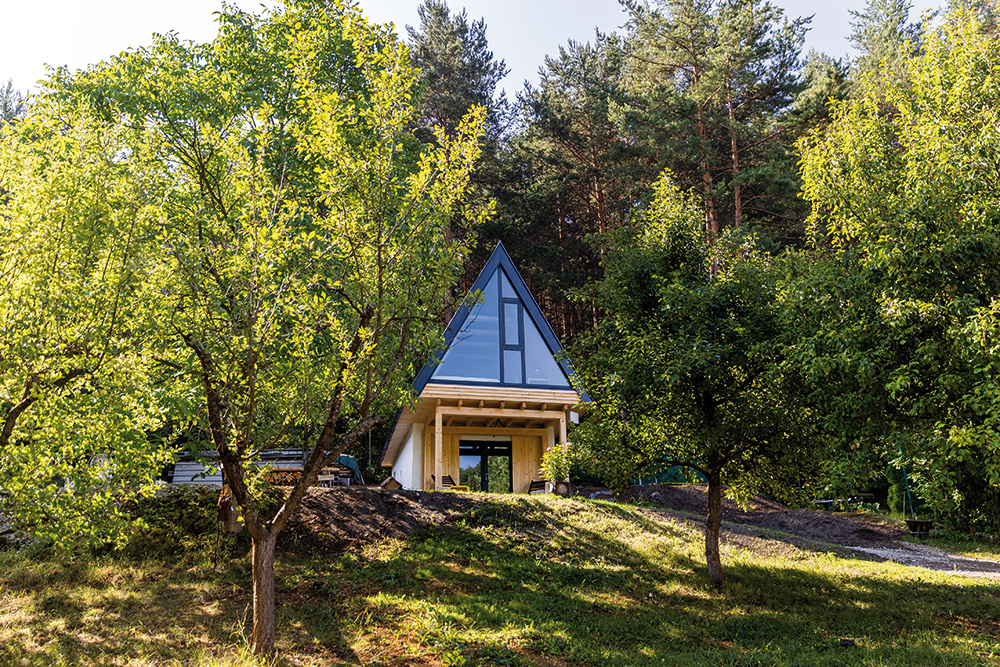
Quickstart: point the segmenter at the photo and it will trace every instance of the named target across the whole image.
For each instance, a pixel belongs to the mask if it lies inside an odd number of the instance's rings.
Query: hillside
[[[1000,577],[1000,561],[965,557],[907,539],[908,533],[901,523],[875,515],[826,512],[809,509],[790,509],[779,503],[757,498],[746,511],[730,500],[724,500],[725,539],[732,548],[741,548],[763,555],[809,551],[865,560],[890,561],[971,576]],[[316,490],[308,497],[285,538],[285,543],[301,549],[318,548],[327,552],[362,549],[373,540],[404,537],[417,530],[460,520],[473,508],[496,501],[497,496],[406,491],[386,493],[364,488]],[[706,497],[704,487],[697,485],[663,486],[651,485],[629,489],[629,501],[642,503],[639,512],[650,519],[701,526],[704,522]]]
[[[798,513],[762,501],[745,514],[728,507],[723,555],[728,585],[720,592],[707,586],[697,515],[672,509],[549,497],[471,495],[338,489],[312,493],[278,555],[279,648],[287,665],[748,665],[996,665],[1000,651],[1000,582],[835,555],[842,549],[809,535],[772,534],[757,521],[796,523]],[[191,524],[169,539],[155,531],[139,538],[129,559],[106,557],[67,566],[42,555],[0,553],[0,665],[95,664],[99,665],[226,664],[212,661],[244,641],[250,597],[245,538],[219,542],[214,524]],[[895,539],[897,527],[869,522],[853,528],[857,541]],[[818,525],[853,521],[843,516],[809,511]],[[694,505],[698,489],[686,489],[685,496]],[[211,493],[200,498],[211,517]]]

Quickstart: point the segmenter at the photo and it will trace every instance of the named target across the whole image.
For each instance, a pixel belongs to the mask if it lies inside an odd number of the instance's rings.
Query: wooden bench
[[[456,485],[452,476],[450,475],[444,475],[442,478],[443,483],[443,487],[447,489]],[[432,483],[436,483],[436,478],[432,473],[431,477],[432,479]]]
[[[538,492],[545,493],[546,489],[546,482],[538,480],[532,480],[529,485],[528,493],[531,494]]]

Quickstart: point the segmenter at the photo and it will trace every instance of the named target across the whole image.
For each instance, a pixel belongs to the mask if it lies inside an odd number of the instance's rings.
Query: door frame
[[[461,476],[461,456],[480,456],[480,488],[483,492],[502,493],[512,493],[514,488],[513,467],[513,447],[511,441],[481,440],[463,439],[458,442],[459,466],[459,472]],[[496,491],[489,489],[489,456],[506,456],[508,466],[508,477],[510,481],[510,487],[504,491]],[[490,450],[505,450],[496,452]]]

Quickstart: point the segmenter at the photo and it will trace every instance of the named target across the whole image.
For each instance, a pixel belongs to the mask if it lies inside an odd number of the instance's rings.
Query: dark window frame
[[[514,294],[509,296],[505,294],[504,286],[505,280],[500,280],[498,286],[499,299],[498,316],[500,331],[500,384],[512,384],[520,386],[526,386],[525,334],[524,328],[525,307],[515,290]],[[518,383],[507,382],[505,352],[518,352],[520,360],[520,379]],[[507,344],[506,304],[515,305],[517,314],[517,345]],[[507,284],[512,285],[511,280],[504,270],[500,267]]]
[[[512,442],[485,440],[459,440],[459,457],[466,456],[480,456],[480,488],[483,492],[496,493],[513,493],[513,465]],[[510,481],[510,488],[505,491],[494,491],[489,489],[489,456],[501,456],[506,457],[508,464],[508,477]]]

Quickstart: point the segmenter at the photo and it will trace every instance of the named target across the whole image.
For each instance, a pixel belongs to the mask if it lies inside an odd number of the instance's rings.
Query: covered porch
[[[561,390],[449,385],[428,383],[416,405],[402,410],[387,448],[386,457],[394,460],[393,475],[404,487],[430,490],[447,488],[446,480],[478,490],[502,492],[528,493],[532,481],[541,479],[539,472],[543,451],[557,442],[565,442],[570,409],[580,400],[574,390]]]

